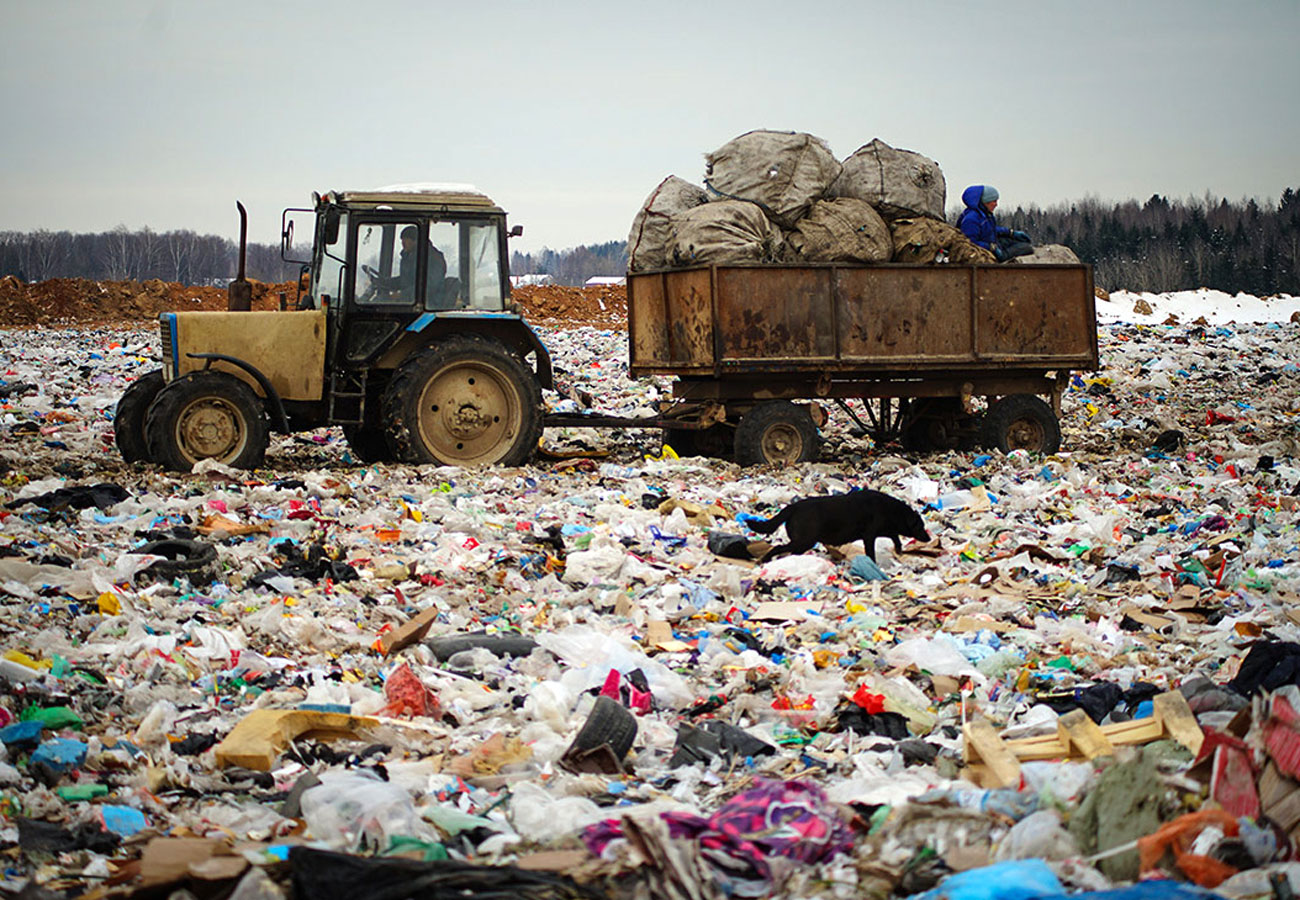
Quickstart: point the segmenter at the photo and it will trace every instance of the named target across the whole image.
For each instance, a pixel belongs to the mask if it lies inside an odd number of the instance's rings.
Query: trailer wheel
[[[961,428],[962,420],[966,416],[959,399],[950,397],[913,400],[915,419],[902,431],[901,441],[905,449],[914,451],[947,450],[962,448],[964,442]]]
[[[163,374],[161,368],[145,374],[127,387],[117,404],[114,420],[115,443],[124,461],[128,463],[152,462],[145,434],[145,422],[148,409],[164,386]]]
[[[390,462],[395,461],[396,457],[389,445],[385,432],[381,429],[358,425],[343,425],[342,430],[353,456],[361,463]]]
[[[736,461],[742,465],[750,465],[771,463],[787,464],[817,460],[819,453],[819,434],[806,407],[800,407],[788,401],[770,401],[755,406],[742,417],[736,429],[734,445]]]
[[[983,425],[983,444],[990,449],[996,448],[1004,452],[1020,449],[1045,454],[1055,453],[1059,449],[1061,436],[1059,423],[1050,406],[1035,395],[1017,394],[1005,397],[992,404],[985,414]]]
[[[680,457],[696,456],[723,459],[731,458],[734,451],[734,427],[722,424],[716,424],[702,430],[684,429],[663,429],[663,442],[672,447]]]
[[[249,469],[262,465],[268,442],[268,426],[262,402],[247,384],[231,374],[207,370],[191,373],[173,381],[161,389],[146,415],[145,432],[151,459],[174,471],[189,471],[199,460],[212,459],[234,467]]]
[[[415,354],[400,366],[385,391],[383,407],[389,443],[400,460],[413,463],[433,463],[462,466],[491,465],[517,466],[527,461],[535,450],[542,431],[541,392],[535,375],[525,364],[498,343],[472,334],[449,339]]]

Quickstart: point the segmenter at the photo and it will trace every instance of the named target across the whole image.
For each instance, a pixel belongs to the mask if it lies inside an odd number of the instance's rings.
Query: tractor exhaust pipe
[[[237,206],[240,216],[240,228],[238,270],[236,279],[228,284],[228,311],[251,311],[252,290],[251,285],[246,279],[247,214],[245,208],[241,202],[237,201]]]

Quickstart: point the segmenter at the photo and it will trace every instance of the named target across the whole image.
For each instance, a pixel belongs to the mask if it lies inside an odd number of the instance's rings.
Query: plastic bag
[[[912,899],[933,900],[1033,900],[1064,895],[1066,890],[1047,863],[1038,859],[1000,862],[990,866],[965,871],[952,876],[930,891],[917,895]]]
[[[325,772],[320,777],[322,783],[303,792],[301,803],[303,816],[312,835],[333,847],[354,851],[364,846],[386,850],[394,837],[410,837],[427,841],[438,841],[438,836],[419,816],[407,791],[399,786],[357,773],[339,772]]]

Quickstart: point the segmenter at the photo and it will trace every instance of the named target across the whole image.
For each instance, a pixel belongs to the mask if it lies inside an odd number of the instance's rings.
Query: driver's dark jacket
[[[446,263],[444,255],[429,241],[428,246],[428,268],[426,280],[426,301],[437,296],[441,292],[446,275]],[[414,250],[408,251],[404,249],[399,253],[399,272],[397,283],[399,293],[405,299],[414,299],[415,287],[417,275],[417,254]]]

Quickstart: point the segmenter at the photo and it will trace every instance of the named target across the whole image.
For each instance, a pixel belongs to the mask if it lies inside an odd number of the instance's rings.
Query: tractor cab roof
[[[471,185],[448,183],[415,183],[392,185],[370,190],[350,191],[332,191],[316,198],[317,206],[322,203],[357,209],[431,210],[441,212],[504,213],[489,197]]]

